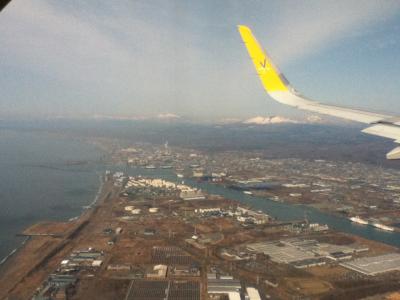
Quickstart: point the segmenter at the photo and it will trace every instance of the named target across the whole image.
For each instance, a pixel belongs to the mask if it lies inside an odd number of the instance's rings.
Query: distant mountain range
[[[213,119],[207,120],[198,120],[168,112],[164,112],[156,115],[106,115],[99,114],[88,116],[77,117],[59,116],[55,116],[46,119],[51,120],[80,120],[117,121],[142,121],[151,122],[151,121],[172,123],[177,122],[181,123],[202,124],[234,125],[259,125],[261,126],[275,124],[320,124],[327,123],[325,124],[334,123],[330,118],[322,118],[317,115],[309,115],[304,117],[290,118],[283,116],[255,116],[247,119],[237,118],[225,118],[217,120]]]
[[[259,116],[253,117],[241,122],[241,123],[245,124],[262,125],[276,124],[295,123],[312,124],[317,123],[321,123],[323,122],[321,117],[314,115],[310,115],[312,116],[307,116],[305,119],[301,120],[292,119],[281,116],[266,116],[268,117]]]
[[[156,116],[152,118],[118,118],[66,119],[7,121],[3,119],[0,123],[0,129],[12,129],[23,131],[42,130],[68,136],[109,138],[135,142],[151,143],[161,145],[168,141],[170,146],[174,146],[214,151],[260,151],[261,157],[274,158],[289,158],[296,157],[301,158],[355,161],[361,161],[391,167],[400,167],[400,162],[386,161],[384,154],[392,146],[391,141],[360,133],[361,126],[357,123],[333,122],[324,117],[323,122],[318,122],[320,118],[308,117],[303,117],[303,120],[272,117],[250,118],[251,123],[255,121],[262,124],[244,123],[249,120],[226,120],[218,122],[198,123],[181,118],[178,120],[171,115],[161,119]]]
[[[181,118],[180,116],[172,113],[161,113],[159,114],[158,114],[156,118],[158,119],[165,120],[177,120]]]
[[[298,121],[287,118],[280,116],[271,116],[269,117],[257,116],[248,119],[242,122],[244,124],[248,124],[263,125],[272,124],[291,123],[299,123]]]

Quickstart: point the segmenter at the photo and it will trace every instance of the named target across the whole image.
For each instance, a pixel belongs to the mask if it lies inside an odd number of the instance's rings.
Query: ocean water
[[[6,257],[10,252],[21,244],[23,238],[15,236],[25,228],[39,221],[52,220],[67,220],[80,214],[84,206],[93,201],[99,188],[101,172],[97,162],[103,153],[93,145],[81,140],[59,136],[42,132],[26,131],[0,130],[0,261]],[[74,164],[78,161],[89,161],[84,164]]]

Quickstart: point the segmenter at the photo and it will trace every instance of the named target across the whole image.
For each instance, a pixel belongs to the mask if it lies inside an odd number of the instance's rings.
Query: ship
[[[381,229],[387,231],[392,231],[390,232],[394,231],[394,228],[389,226],[378,223],[374,223],[371,225],[379,229]]]
[[[184,177],[183,174],[178,173],[177,176],[179,178],[183,178]]]
[[[359,224],[366,225],[368,224],[368,221],[362,219],[358,216],[353,217],[349,218],[351,221]]]

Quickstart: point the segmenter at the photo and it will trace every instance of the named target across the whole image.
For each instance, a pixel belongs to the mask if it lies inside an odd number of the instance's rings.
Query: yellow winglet
[[[243,25],[239,25],[238,29],[243,41],[246,46],[247,50],[262,83],[267,92],[282,91],[288,91],[288,88],[283,78],[268,56],[263,50],[249,28]]]

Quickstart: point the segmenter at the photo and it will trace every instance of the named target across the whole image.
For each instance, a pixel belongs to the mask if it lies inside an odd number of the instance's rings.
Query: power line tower
[[[167,140],[164,144],[164,148],[165,152],[164,153],[165,155],[169,155],[170,153],[169,144],[168,146],[168,142]]]

